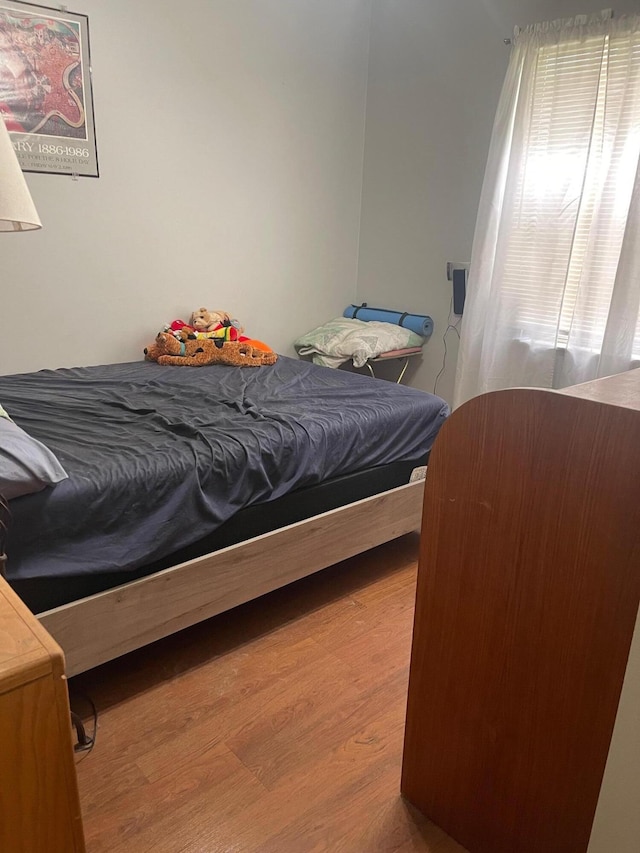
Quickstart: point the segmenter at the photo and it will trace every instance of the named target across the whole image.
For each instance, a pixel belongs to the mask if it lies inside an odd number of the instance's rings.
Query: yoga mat
[[[429,338],[433,331],[433,319],[429,316],[406,313],[384,309],[373,308],[364,303],[360,306],[354,305],[348,306],[343,313],[344,317],[358,319],[364,321],[376,321],[393,323],[404,327],[425,338]]]

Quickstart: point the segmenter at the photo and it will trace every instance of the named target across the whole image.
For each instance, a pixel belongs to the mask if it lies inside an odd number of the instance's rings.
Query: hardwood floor
[[[79,757],[78,774],[88,853],[323,853],[374,853],[422,851],[433,853],[465,852],[400,798],[399,783],[419,536],[411,534],[73,679],[70,684],[72,706],[88,721],[86,695],[92,698],[100,713],[95,750]]]

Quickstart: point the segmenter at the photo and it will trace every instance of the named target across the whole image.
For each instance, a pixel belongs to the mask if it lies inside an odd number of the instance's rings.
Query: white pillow
[[[0,491],[7,500],[39,491],[49,485],[53,485],[67,478],[67,474],[56,457],[45,445],[33,438],[7,417],[3,416],[0,420]]]
[[[385,352],[412,347],[421,347],[425,340],[411,330],[392,323],[377,321],[366,322],[358,319],[338,317],[312,330],[294,341],[294,347],[299,355],[312,357],[313,362],[322,366],[335,367],[351,359],[355,367],[363,367],[367,361]]]

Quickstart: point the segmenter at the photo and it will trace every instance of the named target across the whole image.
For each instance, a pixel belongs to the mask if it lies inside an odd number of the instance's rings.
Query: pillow
[[[55,455],[42,443],[32,438],[16,424],[4,415],[0,420],[0,491],[6,499],[10,499],[39,491],[49,485],[53,485],[68,477]]]
[[[389,351],[411,347],[421,347],[425,340],[412,331],[393,323],[377,321],[363,321],[358,319],[339,317],[316,328],[294,341],[294,347],[300,356],[311,356],[314,363],[328,367],[336,367],[351,359],[355,367],[363,367],[367,361]]]

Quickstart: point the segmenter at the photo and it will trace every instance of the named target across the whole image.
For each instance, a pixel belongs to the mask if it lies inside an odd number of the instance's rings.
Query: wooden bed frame
[[[64,650],[67,675],[72,676],[269,592],[364,551],[420,528],[424,481],[416,481],[172,567],[149,576],[39,614],[39,621]]]

